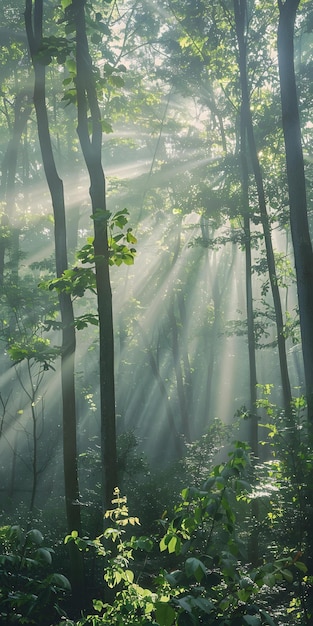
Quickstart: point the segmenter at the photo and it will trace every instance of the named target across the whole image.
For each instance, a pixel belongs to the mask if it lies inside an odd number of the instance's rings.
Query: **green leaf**
[[[122,77],[114,74],[113,74],[108,78],[108,82],[112,85],[119,88],[124,86],[124,81]]]
[[[139,537],[139,538],[135,540],[134,547],[139,548],[139,549],[144,551],[149,552],[152,550],[153,546],[153,541],[148,537]]]
[[[185,571],[188,578],[194,576],[197,581],[199,583],[206,574],[206,568],[202,561],[194,557],[191,557],[186,560],[185,565]]]
[[[38,548],[36,552],[36,556],[40,562],[51,565],[50,564],[52,563],[52,559],[51,554],[49,550],[45,548]]]
[[[155,606],[156,608],[156,620],[159,626],[172,626],[173,623],[175,618],[175,612],[173,608],[167,603],[159,602],[157,602]]]
[[[205,613],[210,614],[214,608],[214,604],[211,601],[201,597],[197,597],[199,598],[194,598],[192,601],[192,605],[198,607],[201,611]]]
[[[105,605],[104,604],[101,600],[93,600],[93,606],[95,610],[99,612],[102,611]]]
[[[160,551],[162,552],[166,550],[167,550],[167,546],[168,542],[167,540],[168,538],[169,537],[165,536],[160,540],[159,548],[160,546]]]
[[[261,620],[259,616],[253,615],[254,616],[245,615],[247,616],[243,616],[243,619],[244,623],[249,625],[250,626],[260,626],[261,624]]]
[[[105,134],[113,133],[113,129],[111,125],[108,121],[103,119],[101,122],[102,130]]]
[[[277,626],[271,617],[267,612],[262,609],[260,609],[260,613],[264,619],[263,620],[265,619],[265,621],[264,623],[268,625],[269,626]]]
[[[307,573],[308,569],[305,563],[304,563],[300,561],[295,561],[294,566],[295,564],[295,567],[304,573]]]
[[[128,243],[136,244],[137,242],[137,238],[132,234],[131,229],[128,229],[126,236],[126,239]]]
[[[71,591],[71,585],[69,581],[65,576],[61,574],[55,573],[50,578],[50,582],[54,585],[59,588],[67,591]]]
[[[125,580],[130,583],[133,583],[134,579],[134,574],[132,570],[125,570],[124,575]]]
[[[293,576],[289,569],[284,569],[280,571],[283,577],[287,582],[292,583],[293,581]]]
[[[180,538],[176,536],[172,536],[168,544],[167,549],[168,547],[168,552],[171,553],[179,554],[180,552],[181,546],[181,542]]]
[[[26,535],[28,540],[32,543],[36,545],[41,545],[41,544],[43,541],[43,537],[42,533],[38,530],[36,529],[32,529]]]
[[[276,581],[275,574],[271,573],[267,574],[266,574],[263,579],[263,584],[264,584],[271,588],[275,585]]]

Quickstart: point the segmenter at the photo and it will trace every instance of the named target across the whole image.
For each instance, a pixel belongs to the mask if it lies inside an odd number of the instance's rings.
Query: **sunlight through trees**
[[[312,477],[313,370],[312,141],[312,49],[313,15],[309,0],[24,0],[3,0],[0,34],[0,330],[3,349],[0,361],[0,481],[1,499],[0,552],[0,623],[51,625],[116,624],[172,626],[207,624],[260,626],[311,623],[313,612]]]

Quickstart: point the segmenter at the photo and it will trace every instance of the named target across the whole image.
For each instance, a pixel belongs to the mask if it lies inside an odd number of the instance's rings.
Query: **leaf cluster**
[[[61,607],[61,601],[69,594],[71,587],[67,578],[63,575],[51,571],[53,549],[45,547],[43,536],[39,530],[34,529],[24,532],[21,526],[4,526],[0,528],[0,615],[1,623],[10,624],[26,624],[30,626],[34,624],[51,624],[51,620],[59,619],[64,613]]]

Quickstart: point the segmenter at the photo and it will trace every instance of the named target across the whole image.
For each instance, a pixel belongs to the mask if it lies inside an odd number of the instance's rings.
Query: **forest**
[[[2,0],[0,35],[0,455],[0,626],[279,626],[313,625],[313,159],[310,146],[313,141],[313,8],[310,0]]]

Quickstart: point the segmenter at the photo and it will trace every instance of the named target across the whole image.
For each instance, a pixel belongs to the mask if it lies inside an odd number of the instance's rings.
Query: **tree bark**
[[[303,360],[307,402],[307,412],[310,438],[312,444],[313,432],[313,289],[313,253],[308,220],[305,175],[298,101],[294,60],[294,30],[296,15],[301,0],[278,0],[279,13],[278,36],[278,57],[282,114],[282,122],[285,144],[290,213],[290,223],[294,254],[297,284]],[[312,507],[308,507],[307,518],[308,539],[307,558],[308,574],[313,575],[313,545],[312,530],[313,520]],[[310,494],[310,471],[307,488]]]
[[[248,86],[245,33],[246,23],[247,5],[246,0],[234,0],[234,10],[239,53],[239,65],[242,96],[242,102],[244,109],[244,114],[248,146],[257,190],[259,207],[263,230],[267,261],[270,282],[275,312],[277,335],[277,339],[284,406],[287,417],[291,416],[291,407],[292,397],[287,363],[286,344],[284,334],[284,325],[282,309],[277,277],[275,260],[271,236],[271,231],[267,212],[265,195],[262,174],[256,147],[250,105],[250,99]]]
[[[53,154],[45,96],[45,67],[38,59],[38,51],[42,43],[43,0],[26,0],[25,17],[25,23],[29,47],[35,74],[34,99],[39,139],[44,169],[52,201],[55,225],[55,242],[56,273],[59,278],[68,267],[67,260],[66,229],[63,183],[58,174]],[[75,372],[75,366],[74,362],[76,343],[72,300],[69,294],[60,292],[59,299],[62,328],[61,373],[63,416],[63,446],[65,497],[68,532],[74,530],[81,531],[77,461],[76,423]],[[74,591],[81,593],[83,583],[82,576],[82,561],[81,556],[74,544],[70,542],[71,572],[71,578]]]
[[[294,63],[294,25],[300,0],[278,0],[279,13],[278,38],[278,54],[282,115],[282,122],[285,144],[290,213],[290,223],[294,254],[297,284],[303,359],[309,423],[312,431],[313,425],[313,289],[313,253],[308,221],[304,163],[301,136],[301,131]]]
[[[251,239],[249,208],[248,185],[248,171],[246,149],[245,113],[244,107],[242,107],[241,114],[241,143],[240,150],[242,174],[242,197],[244,216],[245,265],[246,275],[246,299],[248,342],[249,366],[250,382],[249,386],[250,390],[250,414],[251,418],[250,437],[249,443],[254,456],[258,457],[258,422],[256,412],[257,391],[256,348],[254,322],[253,296],[252,285],[252,262]]]
[[[76,33],[76,60],[77,74],[76,78],[78,123],[77,130],[83,154],[90,178],[90,195],[94,220],[94,244],[97,297],[99,324],[100,378],[101,448],[103,500],[103,510],[110,508],[114,489],[117,485],[116,423],[115,416],[114,353],[112,298],[109,269],[109,256],[107,227],[108,215],[106,209],[106,191],[105,178],[101,160],[102,140],[102,133],[101,116],[97,96],[96,86],[86,31],[85,6],[85,0],[72,0],[73,15]],[[92,130],[90,135],[88,114],[90,114]]]

